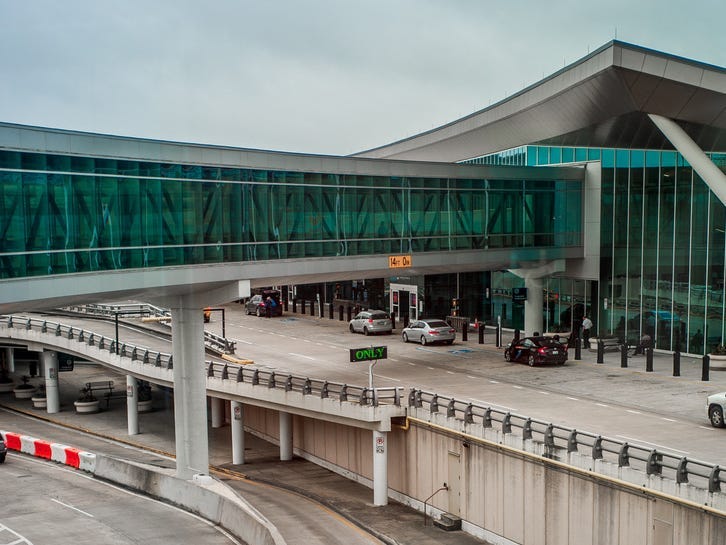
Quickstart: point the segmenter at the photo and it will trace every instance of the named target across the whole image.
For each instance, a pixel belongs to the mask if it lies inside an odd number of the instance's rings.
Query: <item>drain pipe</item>
[[[434,495],[443,490],[449,490],[449,488],[446,483],[443,483],[443,486],[432,493],[424,502],[424,526],[428,525],[427,524],[427,505],[428,501],[432,499]]]

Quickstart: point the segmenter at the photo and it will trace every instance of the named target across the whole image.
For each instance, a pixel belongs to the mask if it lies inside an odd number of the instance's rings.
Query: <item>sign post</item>
[[[349,349],[350,355],[350,362],[354,362],[373,361],[369,366],[369,389],[373,390],[373,368],[379,359],[387,359],[387,346],[378,346],[376,347],[372,346],[365,348]]]

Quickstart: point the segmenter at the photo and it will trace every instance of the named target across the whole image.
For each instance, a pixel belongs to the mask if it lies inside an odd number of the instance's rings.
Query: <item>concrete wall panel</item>
[[[573,543],[568,539],[569,525],[569,492],[570,488],[569,477],[566,473],[552,470],[545,471],[545,515],[546,519],[545,534],[545,543],[548,545],[578,545]]]
[[[601,486],[596,488],[593,497],[593,509],[596,514],[593,521],[593,545],[618,545],[619,533],[618,534],[620,507],[619,508],[620,494],[615,488]]]
[[[503,456],[504,480],[503,512],[504,518],[504,535],[518,543],[524,543],[525,512],[524,506],[525,490],[525,461],[521,458]]]
[[[524,481],[526,484],[523,500],[523,510],[526,521],[524,528],[524,538],[522,542],[525,545],[545,545],[545,532],[546,522],[544,505],[546,500],[545,491],[545,468],[541,464],[533,463],[528,463],[523,466],[524,474]]]
[[[650,514],[648,502],[645,497],[639,497],[622,490],[619,494],[620,498],[619,503],[619,524],[618,526],[619,538],[618,544],[625,545],[632,543],[639,543],[648,544],[648,524],[643,524],[650,519]]]
[[[483,527],[497,534],[502,535],[504,530],[504,503],[502,499],[505,491],[504,484],[503,458],[499,452],[485,449],[485,456],[483,461],[485,469],[485,476],[483,484],[484,502],[484,522]]]
[[[593,545],[593,539],[594,515],[593,511],[595,487],[594,483],[585,479],[569,478],[569,527],[568,531],[569,541],[570,545]]]

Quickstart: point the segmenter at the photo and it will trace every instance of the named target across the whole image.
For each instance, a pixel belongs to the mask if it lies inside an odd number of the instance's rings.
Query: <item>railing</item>
[[[237,383],[246,383],[256,386],[298,392],[304,395],[315,395],[321,398],[331,398],[343,402],[352,402],[362,405],[376,407],[382,404],[401,406],[403,387],[369,388],[290,374],[283,374],[232,363],[222,363],[209,361],[204,362],[207,377],[233,381]],[[56,337],[76,340],[131,360],[173,370],[173,359],[171,354],[151,350],[147,348],[126,343],[117,343],[114,339],[80,328],[36,318],[11,316],[0,316],[0,324],[5,323],[8,328],[35,330]]]
[[[168,318],[168,321],[159,321],[163,324],[167,324],[171,319],[171,314],[169,310],[154,306],[147,303],[125,303],[123,304],[91,304],[66,307],[64,310],[95,316],[110,318],[118,317],[120,315],[126,317],[135,316],[139,317]],[[218,353],[223,354],[233,354],[235,351],[235,342],[205,330],[204,333],[204,342],[205,346]]]
[[[720,466],[676,455],[663,450],[653,449],[554,424],[489,407],[417,389],[411,389],[408,398],[408,407],[427,408],[432,413],[440,413],[468,424],[497,429],[504,435],[513,433],[513,429],[519,429],[522,439],[536,441],[544,446],[544,456],[557,460],[561,453],[586,453],[595,461],[600,460],[613,463],[620,467],[630,467],[643,471],[648,475],[657,475],[674,480],[678,484],[689,483],[713,493],[721,491],[721,483],[726,481],[721,475]]]
[[[403,387],[380,387],[372,389],[365,387],[329,381],[288,373],[282,373],[229,363],[207,362],[207,376],[219,378],[223,380],[232,380],[238,383],[247,383],[287,391],[291,391],[323,398],[332,398],[341,401],[355,402],[360,405],[378,406],[382,404],[401,406]]]

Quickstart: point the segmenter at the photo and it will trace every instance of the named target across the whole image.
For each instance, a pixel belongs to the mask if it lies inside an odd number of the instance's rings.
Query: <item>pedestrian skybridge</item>
[[[405,275],[514,268],[547,260],[583,257],[583,167],[500,167],[302,155],[142,140],[0,124],[0,312],[31,308],[38,297],[56,306],[98,293],[102,298],[185,293],[194,285],[203,292],[240,278],[259,285],[391,276],[389,256],[410,255],[410,267],[394,271]]]

